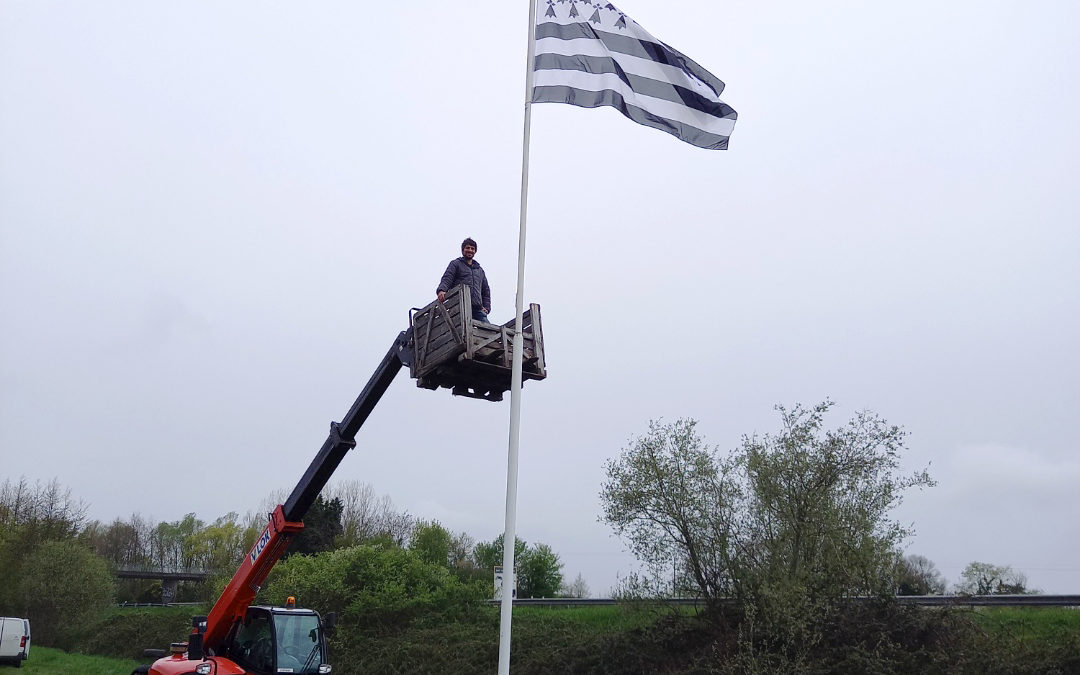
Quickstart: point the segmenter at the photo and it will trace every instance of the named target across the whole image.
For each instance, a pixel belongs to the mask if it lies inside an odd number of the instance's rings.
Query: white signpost
[[[494,566],[494,599],[501,600],[502,596],[503,582],[504,581],[503,566]],[[517,594],[517,584],[516,573],[513,578],[513,582],[511,595],[511,599],[515,599]]]

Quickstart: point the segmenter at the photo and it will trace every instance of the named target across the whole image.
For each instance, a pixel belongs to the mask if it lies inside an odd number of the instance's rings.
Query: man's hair
[[[474,249],[478,249],[476,242],[471,238],[468,237],[462,241],[461,248],[462,252],[464,252],[464,248],[468,245],[471,245]]]

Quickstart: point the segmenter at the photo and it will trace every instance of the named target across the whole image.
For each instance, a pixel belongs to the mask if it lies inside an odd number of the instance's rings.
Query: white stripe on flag
[[[578,55],[611,58],[628,73],[666,82],[692,90],[711,100],[716,100],[716,95],[706,84],[690,76],[679,68],[639,57],[609,51],[602,43],[594,39],[581,38],[569,40],[564,40],[557,38],[543,38],[536,41],[536,54],[556,54],[566,56],[574,56]]]
[[[592,74],[578,71],[556,70],[541,70],[534,73],[534,86],[566,86],[581,90],[597,92],[607,90],[617,91],[629,103],[657,116],[680,122],[707,132],[723,136],[730,136],[736,120],[718,118],[683,105],[641,94],[630,88],[616,75],[608,73],[602,74]]]

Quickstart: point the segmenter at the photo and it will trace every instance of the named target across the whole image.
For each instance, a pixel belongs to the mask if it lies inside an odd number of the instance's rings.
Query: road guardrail
[[[1060,607],[1080,606],[1080,595],[1062,595],[1025,594],[1021,595],[950,595],[894,596],[898,604],[925,606],[994,606],[1035,607],[1039,606]],[[705,604],[703,600],[695,598],[687,598],[627,600],[592,598],[518,598],[513,601],[514,606],[569,607],[646,603],[654,603],[681,606],[699,606]],[[857,601],[870,601],[876,598],[859,597],[851,599]],[[499,604],[500,600],[488,600],[488,604]]]

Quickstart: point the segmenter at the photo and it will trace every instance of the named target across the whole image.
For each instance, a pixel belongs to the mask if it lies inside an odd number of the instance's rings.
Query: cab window
[[[293,673],[317,673],[319,664],[323,662],[323,655],[321,651],[320,631],[318,617],[313,614],[276,614],[275,619],[277,630],[277,664],[278,672]]]
[[[240,665],[253,672],[263,674],[272,674],[274,667],[274,651],[273,634],[270,614],[263,612],[250,612],[238,629],[231,651],[233,659]]]

